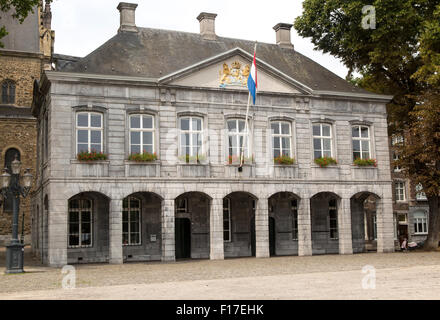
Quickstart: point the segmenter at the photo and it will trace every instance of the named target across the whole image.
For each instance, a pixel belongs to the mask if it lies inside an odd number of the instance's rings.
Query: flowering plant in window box
[[[377,163],[376,159],[371,159],[369,158],[365,159],[357,158],[354,160],[354,164],[358,166],[372,166],[377,167]]]
[[[295,159],[286,155],[281,155],[283,156],[274,157],[274,162],[275,164],[286,165],[293,165],[295,163]]]
[[[330,157],[321,157],[316,159],[313,161],[321,167],[321,168],[326,167],[329,165],[336,165],[337,163],[337,162],[334,158]]]
[[[97,152],[96,150],[92,150],[90,151],[83,151],[77,154],[77,160],[82,161],[94,161],[107,160],[107,155],[102,152]]]
[[[132,161],[141,162],[150,162],[155,161],[157,160],[157,156],[156,153],[142,152],[144,153],[133,153],[129,155],[128,160]]]
[[[239,164],[240,162],[241,157],[236,155],[229,155],[227,158],[227,163],[230,164]],[[253,161],[253,156],[251,157],[243,157],[243,162],[246,163],[252,163]]]
[[[182,155],[178,157],[179,159],[180,160],[186,163],[195,163],[199,164],[205,161],[206,160],[206,156],[202,155],[191,156],[187,154],[186,155]]]

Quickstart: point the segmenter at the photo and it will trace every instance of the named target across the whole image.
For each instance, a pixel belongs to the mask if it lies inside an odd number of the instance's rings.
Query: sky
[[[216,34],[223,37],[237,38],[268,43],[275,43],[275,32],[272,27],[279,23],[293,23],[294,19],[302,13],[302,0],[273,0],[267,1],[243,0],[126,0],[124,2],[133,2],[138,4],[136,11],[136,25],[140,27],[153,28],[199,33],[199,23],[196,18],[201,12],[216,13]],[[52,28],[55,32],[55,53],[84,57],[116,34],[119,27],[119,12],[116,8],[121,1],[117,0],[53,0],[52,7]],[[314,46],[309,39],[300,37],[292,27],[292,42],[297,51],[312,59],[343,78],[347,75],[347,68],[337,59],[321,52],[313,50]]]

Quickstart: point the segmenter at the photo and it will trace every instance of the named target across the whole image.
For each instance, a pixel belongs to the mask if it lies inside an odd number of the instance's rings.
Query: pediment
[[[181,86],[190,87],[224,89],[247,90],[247,80],[253,57],[239,49],[235,49],[226,53],[201,62],[167,76],[163,77],[160,81],[167,84]],[[293,94],[304,94],[308,91],[292,79],[286,78],[283,74],[278,72],[263,62],[257,60],[258,78],[258,92],[269,92]]]

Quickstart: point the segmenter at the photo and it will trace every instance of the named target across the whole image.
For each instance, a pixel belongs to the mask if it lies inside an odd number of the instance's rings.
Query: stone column
[[[68,241],[67,243],[68,235],[68,199],[52,199],[50,195],[56,196],[56,192],[49,195],[48,214],[48,220],[44,222],[49,224],[47,229],[48,233],[47,237],[48,241],[48,251],[47,262],[50,267],[62,267],[67,265],[67,251]]]
[[[376,202],[377,241],[377,252],[379,253],[394,252],[395,249],[394,244],[394,227],[393,214],[392,199],[377,199]]]
[[[223,200],[221,197],[220,199],[216,198],[211,201],[210,216],[210,260],[224,260],[224,247],[223,224]]]
[[[340,200],[340,204],[338,210],[338,232],[339,250],[339,254],[353,254],[352,234],[351,215],[351,204],[350,199],[344,198]]]
[[[162,261],[175,261],[175,199],[164,199],[162,202],[162,217],[161,221],[162,239]]]
[[[258,200],[256,200],[255,224],[256,246],[256,258],[265,258],[270,256],[269,245],[269,234],[268,211],[268,198],[261,198]]]
[[[308,256],[312,255],[312,242],[311,219],[310,198],[303,198],[299,200],[298,215],[298,256]]]
[[[122,264],[123,262],[122,232],[122,199],[112,199],[110,202],[109,225],[109,263],[114,264]]]

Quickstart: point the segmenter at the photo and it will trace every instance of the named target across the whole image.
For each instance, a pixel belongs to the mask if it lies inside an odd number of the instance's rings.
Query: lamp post
[[[12,197],[13,207],[12,236],[11,243],[7,246],[6,269],[6,273],[23,273],[24,257],[24,245],[19,241],[18,234],[19,215],[20,195],[24,198],[28,196],[31,186],[33,177],[29,169],[26,169],[22,178],[22,186],[20,183],[20,179],[21,163],[16,156],[14,161],[11,164],[11,171],[12,175],[8,173],[7,168],[3,169],[3,172],[0,176],[0,187],[3,198]]]

